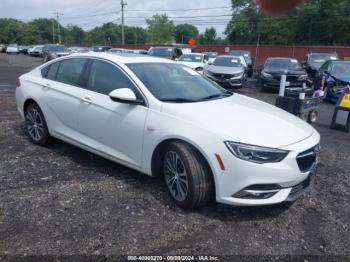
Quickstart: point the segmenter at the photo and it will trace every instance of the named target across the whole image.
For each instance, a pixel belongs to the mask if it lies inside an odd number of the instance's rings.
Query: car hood
[[[313,129],[310,125],[289,113],[269,104],[238,94],[235,94],[229,98],[193,103],[163,103],[163,111],[177,118],[187,121],[201,129],[205,129],[220,136],[224,141],[226,140],[255,145],[276,148],[280,148],[303,140],[312,135]]]
[[[185,65],[193,69],[200,67],[203,67],[204,65],[203,63],[197,62],[190,62],[178,61],[179,64]]]
[[[290,75],[302,75],[306,74],[306,71],[302,69],[287,69],[272,67],[267,67],[263,70],[267,73],[273,74],[280,75],[284,74],[285,71],[287,71],[287,74]]]
[[[227,67],[211,65],[206,68],[206,69],[211,72],[213,73],[224,74],[235,74],[241,72],[243,72],[243,69],[240,67]]]

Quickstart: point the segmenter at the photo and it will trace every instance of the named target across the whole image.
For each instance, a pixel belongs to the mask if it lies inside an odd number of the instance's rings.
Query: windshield
[[[302,68],[296,59],[271,59],[267,61],[265,67],[285,68],[297,69]]]
[[[53,52],[65,52],[66,50],[67,49],[63,46],[49,46],[48,49],[49,50]]]
[[[137,76],[154,96],[161,101],[182,103],[187,102],[195,102],[226,97],[232,95],[232,93],[227,91],[195,71],[183,65],[166,63],[133,63],[127,65]]]
[[[247,51],[230,51],[229,54],[235,56],[242,56],[246,58],[250,58],[251,56],[249,52]]]
[[[336,60],[337,58],[338,57],[334,54],[323,54],[319,55],[311,55],[310,58],[310,63],[317,64],[324,64],[326,62],[330,60]]]
[[[215,52],[206,52],[203,54],[205,54],[210,58],[216,58],[217,57],[217,53]]]
[[[230,67],[242,67],[242,66],[241,62],[239,58],[227,57],[218,57],[214,60],[213,65],[217,66]]]
[[[202,62],[202,60],[203,56],[201,55],[185,54],[186,55],[182,55],[179,59],[179,61],[190,62]]]
[[[348,63],[334,63],[332,70],[332,73],[338,75],[346,75],[350,76],[350,62]]]
[[[153,56],[162,57],[171,57],[173,53],[173,49],[169,48],[152,48],[149,53],[149,55]]]

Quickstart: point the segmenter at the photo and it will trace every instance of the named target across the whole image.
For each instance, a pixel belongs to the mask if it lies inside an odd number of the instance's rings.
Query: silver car
[[[247,77],[246,69],[242,63],[240,57],[228,56],[218,56],[213,62],[208,64],[204,69],[204,75],[213,80],[223,87],[225,88],[236,87],[242,87],[246,81]]]

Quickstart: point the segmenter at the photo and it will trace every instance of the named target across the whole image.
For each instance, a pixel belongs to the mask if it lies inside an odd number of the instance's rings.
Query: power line
[[[209,10],[222,9],[231,8],[231,6],[222,6],[220,7],[213,7],[201,8],[197,8],[179,9],[167,9],[149,10],[128,10],[125,12],[175,12],[180,11],[178,12],[192,11]]]

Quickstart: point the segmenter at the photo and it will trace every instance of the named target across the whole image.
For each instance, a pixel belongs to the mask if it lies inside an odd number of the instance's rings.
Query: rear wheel
[[[44,145],[48,143],[50,138],[50,137],[47,126],[46,121],[42,112],[38,105],[34,103],[27,105],[27,107],[25,113],[25,118],[26,128],[29,136],[31,140],[34,144],[40,145]]]
[[[214,188],[214,183],[210,169],[203,158],[194,148],[187,144],[179,142],[172,142],[166,147],[163,159],[163,172],[168,191],[177,205],[185,209],[189,209],[202,206],[208,203],[212,196]]]

